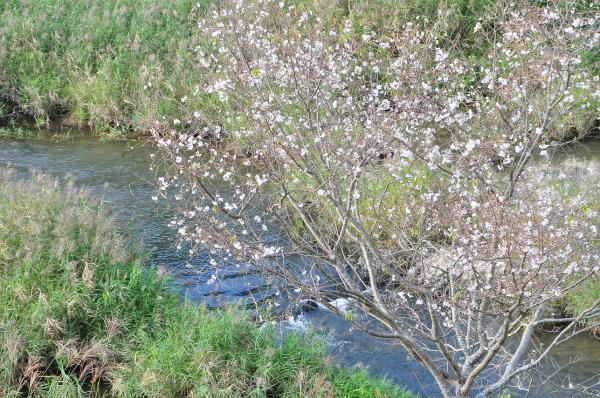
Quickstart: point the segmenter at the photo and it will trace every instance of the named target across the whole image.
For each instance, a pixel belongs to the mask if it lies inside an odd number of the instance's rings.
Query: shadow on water
[[[168,226],[173,212],[164,205],[152,202],[154,173],[150,170],[150,148],[140,143],[122,142],[100,142],[85,132],[72,131],[66,136],[43,135],[33,140],[0,138],[0,165],[10,164],[25,178],[34,169],[59,178],[72,176],[77,184],[86,186],[112,209],[124,232],[135,243],[141,243],[150,251],[153,262],[166,268],[177,286],[192,300],[204,303],[210,307],[229,302],[237,302],[252,299],[261,300],[273,294],[260,277],[234,265],[219,271],[219,284],[206,284],[212,274],[204,269],[208,259],[202,253],[190,260],[184,252],[175,250],[174,233]],[[289,329],[310,328],[327,336],[333,358],[344,365],[368,367],[373,374],[383,375],[425,396],[439,396],[431,377],[399,347],[389,342],[374,338],[351,328],[348,322],[319,309],[301,315],[292,321],[282,323],[282,333]],[[559,386],[600,375],[600,342],[589,336],[581,336],[558,348],[553,357],[555,362],[546,364],[542,370],[547,374],[553,374],[555,367],[568,366],[558,372],[552,383],[543,379],[540,387],[525,394],[514,393],[513,396],[543,397],[569,397],[578,395],[556,390]],[[586,143],[585,150],[576,148],[568,150],[581,152],[581,161],[588,167],[597,167],[600,173],[600,140]],[[540,336],[542,342],[548,336]]]

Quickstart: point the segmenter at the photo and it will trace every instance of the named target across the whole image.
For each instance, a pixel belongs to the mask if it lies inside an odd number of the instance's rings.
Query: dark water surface
[[[150,168],[150,149],[138,143],[101,142],[83,133],[71,132],[71,140],[57,139],[47,135],[32,140],[0,139],[0,165],[9,164],[25,177],[34,169],[59,178],[72,176],[77,184],[87,187],[113,210],[125,233],[135,242],[142,242],[147,250],[151,250],[153,262],[165,267],[178,285],[190,299],[213,306],[226,302],[263,298],[271,294],[257,275],[240,275],[240,269],[234,265],[220,272],[221,283],[217,286],[206,283],[212,273],[206,270],[207,257],[200,254],[190,261],[185,252],[175,250],[174,232],[167,226],[173,213],[170,209],[152,201],[154,175]],[[339,362],[348,366],[358,365],[368,367],[373,374],[383,375],[425,396],[435,397],[439,395],[431,377],[398,346],[352,329],[346,321],[319,309],[302,315],[292,321],[282,324],[282,331],[292,328],[308,328],[328,336],[332,356]],[[600,375],[600,341],[588,335],[577,338],[559,347],[553,356],[554,364],[546,364],[545,374],[554,373],[554,366],[561,367],[570,364],[552,379],[555,383],[568,385],[570,379],[573,383]],[[594,168],[600,171],[600,143],[593,142],[577,150],[577,158],[583,163],[570,165],[576,170]],[[575,397],[579,395],[565,391],[557,391],[558,385],[545,381],[540,386],[526,394],[516,393],[512,396],[547,397]]]

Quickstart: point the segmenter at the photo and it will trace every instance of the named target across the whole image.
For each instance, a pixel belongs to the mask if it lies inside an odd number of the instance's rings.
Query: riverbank
[[[0,123],[32,118],[37,125],[62,124],[68,126],[89,127],[102,135],[115,138],[138,136],[147,132],[157,120],[190,119],[194,113],[214,106],[209,96],[203,94],[204,74],[196,53],[203,45],[196,23],[204,17],[211,1],[179,0],[172,1],[126,0],[107,0],[91,4],[73,0],[42,0],[33,2],[7,1],[0,4],[0,90]],[[406,2],[379,0],[364,2],[303,0],[296,2],[299,9],[313,8],[333,26],[340,26],[346,18],[351,19],[356,37],[372,30],[383,36],[394,37],[408,20],[422,25],[426,28],[448,31],[455,56],[486,66],[490,47],[485,34],[476,31],[475,26],[493,26],[497,2],[493,0],[466,1],[462,0],[443,1],[417,0]],[[588,127],[590,115],[582,115],[573,128],[582,135]],[[599,49],[595,48],[582,58],[593,66]]]
[[[163,278],[155,272],[143,270],[143,254],[129,248],[117,232],[110,216],[84,192],[70,184],[62,187],[53,179],[36,174],[31,181],[17,180],[4,169],[0,175],[0,303],[0,396],[28,395],[53,397],[78,396],[91,391],[101,391],[112,396],[273,396],[406,397],[410,395],[387,383],[369,378],[364,372],[339,370],[326,360],[323,346],[305,335],[290,336],[279,346],[272,331],[259,329],[237,310],[209,311],[181,301],[167,287]]]
[[[162,116],[177,117],[198,105],[192,97],[188,103],[179,100],[194,87],[197,72],[194,48],[199,44],[195,38],[196,21],[205,11],[205,1],[179,0],[175,1],[113,0],[94,2],[44,0],[32,2],[8,1],[0,4],[0,44],[0,119],[33,118],[38,124],[47,125],[53,121],[60,121],[67,125],[88,126],[103,134],[118,137],[136,135]]]

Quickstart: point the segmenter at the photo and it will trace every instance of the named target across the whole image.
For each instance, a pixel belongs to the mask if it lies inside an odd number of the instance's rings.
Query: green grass
[[[564,312],[568,314],[579,314],[591,307],[596,302],[600,296],[600,278],[596,276],[587,280],[570,292],[563,304],[562,302]],[[591,321],[596,321],[595,319]]]
[[[325,347],[309,335],[291,335],[278,344],[273,330],[257,328],[241,311],[232,308],[218,311],[209,311],[180,300],[154,271],[142,267],[143,255],[127,246],[116,231],[110,215],[86,194],[71,183],[62,186],[52,179],[37,174],[29,181],[16,180],[9,170],[1,170],[0,179],[0,396],[78,397],[90,395],[92,391],[102,391],[116,397],[410,397],[408,393],[387,382],[371,378],[364,371],[340,369],[331,365],[325,354]]]
[[[105,0],[101,1],[59,0],[22,1],[18,0],[0,0],[0,58],[0,119],[14,116],[16,110],[22,115],[34,118],[38,124],[47,124],[54,119],[63,119],[72,124],[89,125],[96,130],[118,136],[128,136],[146,131],[154,122],[162,117],[183,119],[205,105],[205,97],[191,95],[203,79],[193,52],[196,47],[202,45],[196,23],[204,14],[210,0]],[[444,30],[450,30],[453,38],[471,48],[479,48],[481,44],[471,32],[476,20],[493,8],[494,0],[415,0],[399,2],[387,0],[349,0],[349,8],[357,30],[387,28],[380,34],[391,35],[407,20],[436,21],[443,17],[446,22]],[[298,0],[299,5],[312,4],[334,24],[348,17],[339,11],[344,7],[325,6],[321,0]]]
[[[196,22],[203,17],[212,0],[0,0],[0,121],[22,116],[35,119],[38,124],[48,124],[54,120],[62,120],[72,125],[89,125],[95,130],[114,137],[130,137],[145,132],[161,117],[187,119],[194,111],[211,107],[204,95],[194,95],[197,86],[202,86],[203,78],[194,51],[201,44]],[[456,46],[459,56],[471,58],[475,62],[484,62],[489,46],[481,32],[474,33],[475,24],[480,21],[484,31],[495,24],[497,0],[331,0],[295,0],[299,8],[312,7],[334,26],[349,17],[353,20],[356,32],[375,30],[381,35],[393,37],[407,21],[417,22],[427,29],[436,29],[442,37],[450,37],[448,45]],[[598,67],[598,47],[583,56],[591,71]],[[594,12],[588,2],[584,2],[581,13]]]
[[[35,135],[34,131],[30,129],[26,128],[18,127],[0,127],[0,138],[20,138],[31,137]]]
[[[196,21],[204,12],[205,0],[106,0],[102,1],[56,0],[23,1],[17,0],[1,0],[0,6],[0,98],[4,109],[10,104],[23,114],[34,117],[38,123],[45,124],[53,118],[67,117],[70,123],[89,124],[97,130],[108,131],[122,135],[147,128],[149,124],[164,114],[175,118],[181,113],[187,113],[197,105],[192,98],[184,104],[179,99],[189,94],[198,76],[193,51],[198,44]]]

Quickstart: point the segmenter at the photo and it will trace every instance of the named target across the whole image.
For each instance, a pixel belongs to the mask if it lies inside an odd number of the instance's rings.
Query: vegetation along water
[[[271,329],[258,329],[243,313],[233,309],[209,312],[186,301],[182,303],[155,271],[142,268],[143,255],[131,249],[117,232],[112,220],[103,207],[71,182],[63,185],[53,178],[38,174],[25,181],[16,179],[14,170],[3,168],[0,178],[0,262],[2,269],[0,296],[0,395],[14,397],[26,395],[54,397],[81,396],[94,390],[109,396],[138,397],[191,396],[195,397],[286,396],[408,397],[405,393],[388,383],[371,379],[364,372],[340,370],[327,363],[321,343],[303,336],[289,335],[279,345]]]
[[[31,179],[30,170],[39,170],[60,180],[87,187],[88,194],[102,199],[104,213],[115,219],[114,226],[120,228],[122,243],[142,242],[152,264],[163,266],[168,272],[170,289],[180,292],[191,301],[213,307],[226,303],[232,303],[249,298],[246,292],[251,291],[260,299],[262,282],[249,275],[240,275],[238,269],[228,270],[229,277],[218,284],[206,285],[209,275],[201,271],[208,258],[200,256],[190,261],[185,254],[177,251],[168,224],[172,211],[146,199],[154,193],[150,182],[153,174],[149,169],[151,161],[149,148],[135,143],[113,142],[100,142],[88,133],[72,130],[51,133],[32,131],[26,135],[27,139],[0,139],[0,158],[4,165],[11,164],[19,180]],[[393,348],[389,343],[371,337],[358,330],[351,330],[346,321],[318,309],[296,317],[294,321],[281,323],[278,329],[305,332],[315,331],[328,347],[324,348],[335,362],[350,367],[358,365],[367,366],[372,374],[383,376],[400,385],[405,385],[422,396],[435,396],[436,390],[433,381],[418,365],[408,360],[406,354]],[[555,373],[554,365],[565,366],[560,372],[561,380],[568,377],[584,381],[600,372],[597,359],[600,354],[600,345],[593,336],[583,336],[560,348],[554,357],[557,362],[544,364],[547,374]],[[564,162],[569,165],[568,172],[575,178],[586,178],[600,167],[597,157],[598,143],[590,142],[564,154]],[[550,384],[529,392],[529,396],[546,397],[556,389]],[[594,298],[593,290],[585,288],[577,292],[577,301],[586,302]],[[76,372],[71,374],[75,380],[78,376]],[[75,389],[75,384],[64,388]],[[96,199],[88,203],[97,205]],[[275,336],[281,337],[279,330]],[[577,361],[569,365],[577,357]]]
[[[5,0],[0,3],[0,120],[7,121],[33,117],[37,123],[42,125],[60,121],[70,125],[90,125],[100,134],[113,137],[136,136],[148,131],[157,120],[164,117],[184,119],[195,111],[206,107],[206,96],[193,95],[202,86],[202,69],[198,62],[197,51],[203,45],[197,30],[197,22],[203,18],[212,1],[181,0],[167,1],[129,0],[80,1],[76,0],[43,0],[33,1]],[[489,39],[473,31],[477,24],[491,23],[496,16],[496,0],[413,0],[408,1],[302,0],[292,2],[302,9],[316,9],[335,26],[348,17],[353,20],[357,32],[375,31],[393,37],[406,21],[411,21],[447,31],[464,57],[483,63]],[[592,47],[584,57],[584,61],[593,66],[599,47]],[[578,122],[584,125],[590,121],[587,114]]]
[[[436,397],[575,396],[600,394],[600,187],[597,152],[600,125],[600,2],[581,0],[520,1],[508,0],[101,0],[0,1],[0,396],[228,397],[405,397],[417,394]]]

